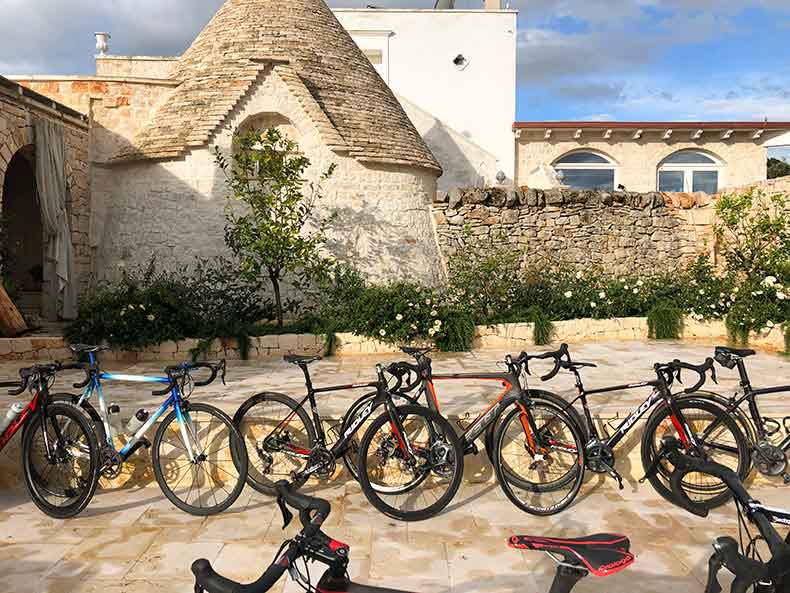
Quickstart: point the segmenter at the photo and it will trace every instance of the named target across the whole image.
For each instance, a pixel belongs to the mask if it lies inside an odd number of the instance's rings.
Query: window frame
[[[616,161],[604,153],[593,149],[581,148],[564,153],[552,162],[551,167],[555,173],[559,173],[559,169],[574,170],[594,170],[598,171],[605,170],[613,170],[613,183],[611,191],[616,191],[619,183],[619,167]],[[562,160],[574,154],[580,153],[590,153],[605,160],[605,163],[577,163],[561,164]],[[594,189],[592,188],[571,188],[574,189]]]
[[[662,172],[679,172],[683,174],[683,187],[682,192],[687,193],[693,193],[693,179],[695,171],[704,172],[717,172],[717,192],[726,186],[724,179],[725,168],[722,160],[716,156],[706,151],[695,148],[687,148],[674,151],[662,159],[656,170],[656,191],[661,191],[660,176]],[[702,163],[692,164],[688,164],[666,163],[667,159],[683,152],[688,153],[698,153],[712,160],[714,163],[706,164]]]

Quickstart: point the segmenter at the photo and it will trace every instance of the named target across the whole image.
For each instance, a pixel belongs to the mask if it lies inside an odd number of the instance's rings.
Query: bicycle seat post
[[[308,366],[307,364],[299,364],[299,366],[303,372],[305,379],[306,387],[308,392],[312,393],[314,389],[311,379]]]
[[[590,573],[586,570],[569,566],[561,563],[557,568],[549,593],[570,593],[579,581],[584,578]]]

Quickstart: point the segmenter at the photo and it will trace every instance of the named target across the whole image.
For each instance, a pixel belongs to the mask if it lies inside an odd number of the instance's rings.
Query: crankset
[[[761,441],[755,448],[753,452],[753,462],[758,471],[762,474],[768,476],[777,476],[786,474],[788,462],[785,452],[780,448],[766,441]]]
[[[624,489],[622,476],[614,469],[615,459],[615,455],[613,449],[609,446],[599,441],[594,441],[588,445],[586,449],[587,459],[587,466],[592,472],[603,474],[607,474],[617,481],[620,490]]]
[[[307,467],[317,467],[314,473],[321,479],[325,480],[330,478],[336,469],[336,459],[329,450],[323,447],[317,447],[310,452]]]
[[[102,465],[99,473],[105,478],[111,480],[116,478],[120,475],[123,464],[123,462],[117,452],[110,447],[104,447],[101,452],[102,458]]]
[[[430,460],[433,472],[441,477],[446,478],[452,476],[454,463],[452,459],[452,448],[446,442],[438,441],[430,447]]]

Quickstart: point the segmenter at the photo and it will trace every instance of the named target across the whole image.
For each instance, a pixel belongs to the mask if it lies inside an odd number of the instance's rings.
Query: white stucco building
[[[494,8],[475,10],[377,9],[335,9],[334,13],[396,95],[407,113],[444,169],[444,174],[439,180],[439,188],[445,190],[453,187],[495,183],[497,172],[502,171],[508,180],[514,179],[515,147],[511,130],[516,110],[517,11],[499,9],[496,1],[487,3]]]

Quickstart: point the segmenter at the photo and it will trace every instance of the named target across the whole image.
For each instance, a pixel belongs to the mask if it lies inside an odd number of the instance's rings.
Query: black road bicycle
[[[661,445],[664,436],[677,436],[688,453],[709,460],[719,461],[733,466],[743,480],[748,472],[747,443],[735,420],[714,403],[676,397],[671,389],[674,382],[679,381],[681,371],[690,370],[700,375],[697,384],[684,390],[686,394],[696,392],[704,383],[709,371],[715,376],[713,360],[697,366],[678,361],[654,365],[656,379],[629,384],[586,390],[579,369],[597,366],[586,362],[572,361],[567,345],[563,344],[557,351],[534,355],[523,353],[518,360],[529,374],[528,364],[530,360],[547,359],[554,361],[554,367],[541,380],[551,380],[562,368],[574,374],[577,397],[563,406],[562,411],[567,412],[580,400],[586,423],[579,428],[585,435],[586,467],[592,472],[611,475],[623,489],[623,479],[615,467],[616,459],[614,450],[648,411],[653,410],[644,427],[641,444],[641,455],[646,479],[663,498],[675,502],[669,483],[672,467]],[[527,512],[546,515],[547,510],[541,501],[543,495],[575,478],[572,472],[560,479],[546,480],[544,473],[553,463],[552,458],[535,454],[535,447],[523,438],[515,416],[501,423],[497,430],[496,447],[498,459],[495,467],[504,468],[502,486],[511,501]],[[588,396],[643,387],[653,388],[648,398],[622,421],[611,436],[602,434],[597,428],[589,409]],[[720,481],[700,478],[697,482],[684,482],[683,487],[699,502],[711,508],[726,502],[732,495]],[[545,425],[539,428],[538,439],[542,441],[544,433],[553,427],[550,419]]]
[[[396,589],[372,587],[352,582],[348,574],[350,547],[324,533],[321,528],[332,510],[328,501],[296,493],[288,483],[283,481],[274,485],[285,528],[293,518],[288,506],[298,510],[302,528],[294,538],[283,543],[273,562],[257,581],[249,584],[241,584],[216,573],[207,559],[193,561],[191,569],[195,577],[194,593],[266,593],[288,571],[292,579],[306,590],[321,593],[407,593]],[[709,564],[709,576],[705,593],[720,593],[719,572],[724,566],[736,576],[731,593],[746,593],[752,586],[754,593],[790,593],[790,534],[784,543],[771,523],[790,524],[790,512],[765,507],[750,497],[735,473],[724,466],[677,454],[682,444],[677,442],[672,448],[674,465],[678,468],[672,479],[672,485],[685,508],[699,515],[706,515],[708,511],[688,499],[682,486],[690,472],[704,472],[725,483],[732,492],[739,506],[739,520],[744,515],[755,524],[768,545],[771,557],[767,562],[755,557],[755,538],[749,537],[749,544],[739,546],[733,538],[717,537]],[[549,593],[570,593],[579,581],[591,574],[600,577],[616,574],[635,562],[627,536],[613,534],[597,534],[573,539],[514,535],[507,542],[512,548],[545,552],[559,564]],[[311,581],[308,562],[319,562],[328,568],[315,586]]]
[[[274,485],[284,522],[283,528],[287,527],[293,518],[288,506],[298,511],[302,529],[294,538],[283,543],[274,561],[257,581],[249,584],[240,584],[216,573],[207,559],[200,559],[193,562],[191,569],[195,577],[194,593],[264,593],[272,588],[287,570],[293,580],[307,591],[321,593],[407,593],[401,590],[368,586],[352,582],[348,574],[350,546],[323,533],[321,527],[332,510],[328,501],[299,494],[286,481]],[[569,593],[579,580],[590,573],[601,577],[617,573],[635,561],[629,550],[630,544],[625,536],[609,534],[597,534],[592,536],[575,539],[541,538],[526,536],[514,536],[507,542],[512,548],[540,550],[548,553],[560,562],[550,593]],[[311,582],[308,562],[318,562],[328,567],[316,585]],[[297,563],[303,561],[302,567]]]
[[[790,593],[790,534],[783,540],[772,524],[790,526],[790,511],[768,507],[751,497],[737,474],[728,467],[678,453],[682,448],[682,444],[668,437],[665,447],[669,452],[676,469],[671,476],[671,486],[679,505],[697,516],[708,517],[708,508],[693,501],[688,497],[684,485],[688,475],[696,473],[712,476],[726,485],[735,500],[738,515],[739,541],[727,536],[717,538],[713,544],[714,552],[709,561],[709,569],[706,593],[718,593],[722,590],[717,576],[724,567],[735,576],[730,593],[745,593],[750,590],[756,593]],[[770,559],[764,561],[757,544],[761,541],[766,543]],[[749,522],[757,527],[759,535],[753,535],[749,529]]]
[[[74,369],[83,369],[85,365],[74,363],[37,364],[19,371],[20,382],[0,382],[0,388],[11,388],[10,395],[20,395],[28,389],[32,396],[26,406],[13,406],[8,416],[15,415],[0,431],[0,451],[19,430],[23,428],[21,449],[25,484],[36,506],[47,515],[61,519],[72,517],[80,513],[90,501],[97,487],[100,464],[99,446],[91,425],[79,409],[68,403],[52,401],[50,388],[58,372]]]
[[[538,464],[542,482],[535,490],[535,495],[540,495],[541,505],[534,501],[527,512],[544,515],[557,513],[570,505],[577,495],[583,480],[583,472],[577,469],[584,466],[584,439],[577,411],[561,397],[546,391],[524,389],[522,383],[525,361],[506,355],[502,371],[494,372],[440,374],[433,372],[431,359],[426,355],[431,349],[403,347],[403,351],[416,359],[416,364],[398,362],[391,365],[395,373],[407,379],[397,391],[405,397],[413,393],[416,402],[425,395],[425,406],[440,414],[440,403],[435,382],[448,381],[489,381],[501,385],[501,390],[487,408],[473,420],[459,421],[461,443],[466,454],[478,454],[477,439],[483,438],[488,456],[500,481],[504,478],[518,480],[519,474],[511,475],[508,465],[496,456],[495,434],[497,427],[505,424],[512,427],[520,441],[533,457],[532,462]],[[364,463],[364,456],[360,452],[360,463]]]
[[[790,393],[790,385],[768,387],[757,389],[753,388],[746,368],[744,359],[755,354],[755,350],[745,349],[738,349],[716,346],[714,358],[720,365],[730,370],[738,368],[740,390],[729,398],[707,391],[698,393],[699,397],[709,398],[724,408],[725,412],[737,420],[748,442],[752,466],[762,475],[774,477],[781,476],[786,484],[790,484],[790,473],[788,473],[788,451],[790,451],[790,416],[783,419],[785,437],[779,442],[774,441],[782,429],[782,425],[777,420],[763,416],[759,408],[757,398],[764,395],[780,393]]]
[[[343,458],[351,471],[355,473],[368,500],[381,512],[401,520],[423,520],[438,513],[447,506],[459,488],[463,475],[463,451],[459,440],[449,423],[438,414],[424,407],[412,405],[397,406],[392,392],[399,390],[399,382],[390,388],[385,374],[397,370],[376,365],[376,381],[314,388],[307,366],[321,357],[288,355],[284,360],[298,366],[304,373],[307,395],[299,402],[284,394],[267,392],[256,394],[243,403],[233,418],[244,438],[252,458],[248,481],[256,490],[268,494],[276,494],[275,483],[286,478],[292,480],[294,487],[299,488],[313,475],[326,479],[334,473],[338,459]],[[364,395],[364,404],[352,406],[353,413],[347,412],[333,444],[329,445],[317,404],[316,395],[355,389],[375,389],[374,393]],[[363,451],[371,451],[373,458],[370,463],[361,463],[357,471],[355,456],[358,445],[361,457]],[[356,434],[380,407],[384,412],[371,422],[357,446]],[[304,407],[309,403],[312,418]]]

